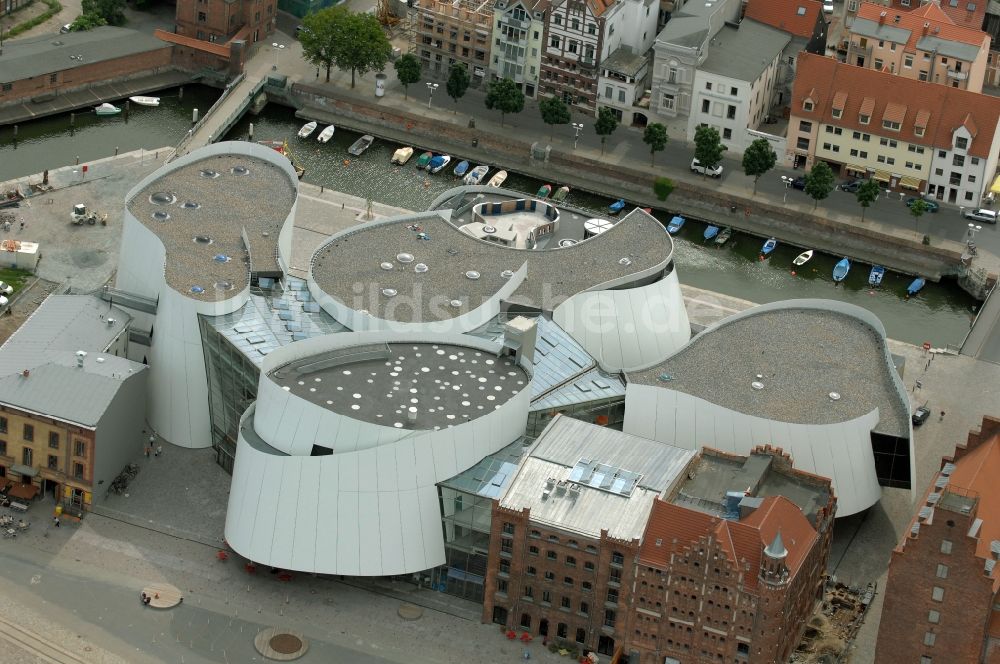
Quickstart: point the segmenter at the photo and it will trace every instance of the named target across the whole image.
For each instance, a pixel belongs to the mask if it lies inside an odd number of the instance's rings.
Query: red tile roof
[[[916,52],[916,44],[924,34],[924,24],[930,24],[927,33],[944,40],[965,43],[988,48],[989,36],[981,30],[957,25],[935,4],[931,2],[916,10],[909,12],[903,12],[868,2],[860,4],[856,17],[878,22],[882,20],[885,24],[910,31],[910,36],[905,47],[905,52]],[[883,12],[887,13],[885,19],[880,19]]]
[[[980,29],[989,3],[984,0],[963,0],[953,7],[947,2],[940,8],[947,16],[953,22],[957,25],[976,29]],[[893,0],[891,4],[892,9],[897,12],[907,12],[912,10],[914,4],[911,0],[907,0],[906,7],[898,0]],[[967,9],[970,5],[975,8],[971,11]]]
[[[745,11],[745,17],[752,19],[788,33],[805,38],[811,38],[818,18],[821,12],[822,4],[819,0],[750,0]]]
[[[694,545],[712,535],[719,543],[722,550],[734,564],[739,565],[745,561],[750,567],[745,583],[749,588],[757,587],[757,574],[764,548],[774,540],[779,531],[788,554],[784,562],[793,578],[818,539],[818,534],[798,506],[782,496],[766,497],[756,510],[741,521],[733,521],[657,499],[653,505],[640,548],[639,557],[643,562],[664,568],[668,567],[671,553]]]
[[[992,557],[990,549],[992,540],[1000,540],[1000,489],[997,485],[997,478],[1000,478],[1000,435],[995,435],[988,441],[980,445],[956,461],[954,470],[951,474],[948,486],[975,492],[979,499],[976,516],[983,521],[979,531],[976,555],[984,560]],[[994,573],[995,579],[1000,569],[999,564]]]
[[[951,148],[953,130],[964,125],[974,132],[968,152],[971,156],[987,158],[1000,114],[1000,98],[990,96],[841,63],[834,59],[804,52],[799,55],[791,103],[792,115],[799,118],[829,124],[922,145]],[[881,121],[887,106],[905,106],[901,130],[896,132],[882,128]],[[846,105],[839,120],[832,117],[833,100],[839,93],[847,93]],[[916,136],[913,127],[919,123],[926,124],[924,136]],[[813,110],[805,112],[802,102],[808,98],[813,102]],[[871,115],[869,125],[862,125],[858,119],[861,114]]]

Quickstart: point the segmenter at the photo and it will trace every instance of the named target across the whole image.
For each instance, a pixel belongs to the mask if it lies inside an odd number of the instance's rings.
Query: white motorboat
[[[469,172],[465,177],[464,184],[469,185],[478,185],[485,177],[489,171],[489,166],[485,165],[478,165]]]
[[[499,188],[505,181],[508,175],[505,170],[501,170],[494,175],[488,182],[488,186]]]
[[[133,96],[128,99],[133,103],[143,106],[156,107],[160,105],[160,97],[144,96]]]
[[[116,115],[120,113],[121,109],[109,103],[103,103],[94,109],[97,116],[105,116]]]
[[[326,143],[333,137],[335,130],[335,126],[331,124],[323,129],[322,132],[318,135],[317,140],[321,143]]]
[[[413,148],[409,146],[399,148],[395,151],[391,159],[391,163],[395,165],[404,165],[412,156],[414,152]]]
[[[447,155],[437,155],[432,158],[428,164],[427,169],[431,174],[436,174],[445,168],[451,161],[451,156]]]
[[[311,121],[303,126],[298,133],[299,138],[308,138],[316,129],[319,124],[315,121]]]
[[[810,249],[798,255],[793,261],[793,265],[798,266],[802,266],[812,258],[814,254],[814,251]]]

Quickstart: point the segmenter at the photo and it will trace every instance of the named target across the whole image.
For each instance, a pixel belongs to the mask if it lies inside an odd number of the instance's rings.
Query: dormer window
[[[814,104],[811,99],[807,99],[803,101],[803,111],[810,112],[814,110]]]
[[[870,121],[870,116],[868,115],[863,114],[859,115],[859,123],[863,125],[868,125]]]
[[[959,136],[961,137],[956,137],[955,142],[955,148],[958,149],[963,150],[967,149],[968,145],[968,138]]]
[[[840,109],[833,109],[832,112],[832,117],[836,119],[840,119],[842,116],[842,110]]]
[[[914,134],[919,137],[923,137],[925,131],[924,127],[915,127],[914,130]]]
[[[883,128],[892,131],[896,131],[896,132],[900,131],[901,126],[899,122],[895,122],[890,120],[883,120]]]

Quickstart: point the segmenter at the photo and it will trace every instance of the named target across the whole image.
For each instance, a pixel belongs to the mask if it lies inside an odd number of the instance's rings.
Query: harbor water
[[[703,241],[704,224],[690,219],[675,239],[678,274],[682,283],[759,303],[795,298],[830,298],[868,308],[882,320],[890,337],[917,345],[928,342],[937,347],[960,344],[967,333],[978,303],[952,281],[929,283],[917,297],[906,299],[906,287],[913,277],[887,272],[882,287],[874,291],[866,285],[870,266],[855,261],[845,282],[834,285],[831,269],[843,257],[818,254],[804,267],[793,270],[792,259],[804,249],[780,243],[768,260],[759,260],[762,238],[736,232],[723,248]],[[132,107],[128,121],[122,116],[99,118],[92,113],[77,113],[72,131],[68,114],[20,125],[16,147],[11,126],[0,128],[0,182],[64,165],[113,155],[116,146],[121,151],[174,145],[190,127],[193,107],[204,113],[220,92],[204,86],[187,86],[181,99],[177,90],[162,92],[160,108]],[[288,140],[295,162],[304,167],[307,182],[412,210],[423,210],[440,193],[460,183],[451,173],[461,154],[437,176],[415,168],[416,156],[404,167],[390,166],[389,159],[399,145],[379,139],[360,157],[349,156],[347,149],[359,135],[339,128],[325,146],[315,140],[322,127],[309,139],[298,139],[297,132],[303,123],[291,109],[270,103],[259,116],[245,116],[226,137],[231,140],[248,139],[251,121],[254,127],[254,140]],[[604,217],[610,199],[573,190],[566,203]],[[544,182],[512,173],[503,186],[533,195]],[[673,215],[667,208],[653,212],[665,224]]]

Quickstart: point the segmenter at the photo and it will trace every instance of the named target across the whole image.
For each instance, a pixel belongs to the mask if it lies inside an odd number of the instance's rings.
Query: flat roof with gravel
[[[365,310],[382,319],[404,322],[447,320],[479,307],[504,285],[511,274],[527,262],[527,278],[506,301],[549,311],[571,296],[608,281],[628,277],[667,262],[672,253],[672,241],[658,220],[640,210],[633,211],[604,233],[569,247],[535,250],[516,249],[473,238],[438,215],[369,225],[340,236],[319,249],[313,258],[312,278],[323,291],[356,310]],[[419,239],[420,232],[430,239]]]
[[[369,344],[339,349],[293,362],[272,371],[268,376],[287,391],[337,413],[359,420],[391,427],[420,430],[444,428],[480,417],[497,409],[529,385],[530,379],[525,370],[506,357],[498,357],[488,352],[462,346],[424,343]],[[414,421],[409,419],[410,408],[416,408]]]
[[[165,280],[173,289],[195,299],[210,301],[225,300],[246,286],[248,278],[247,253],[242,234],[245,227],[254,272],[279,272],[276,251],[279,232],[295,201],[296,186],[279,166],[246,155],[226,154],[195,161],[159,177],[128,201],[128,208],[133,216],[159,237],[166,249]]]
[[[909,437],[908,408],[901,400],[890,372],[895,370],[886,362],[883,339],[875,329],[857,318],[829,310],[792,308],[766,311],[734,320],[698,336],[676,354],[658,365],[627,375],[629,383],[645,384],[680,391],[735,411],[777,421],[808,424],[831,424],[857,418],[878,408],[881,417],[875,431],[901,437]],[[763,389],[754,389],[753,382],[763,383]]]

